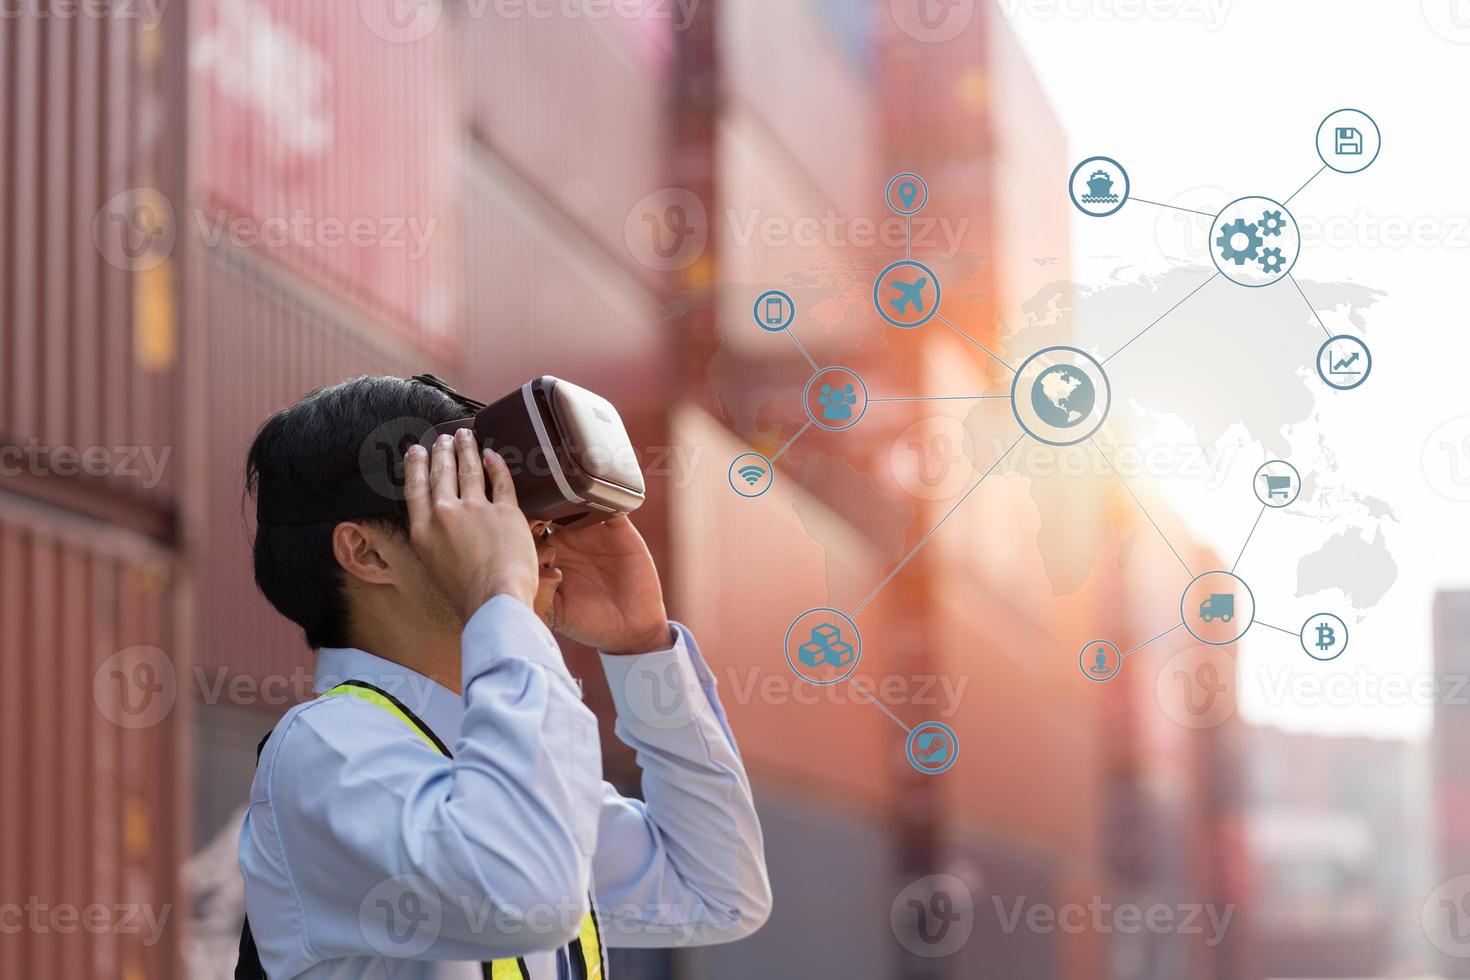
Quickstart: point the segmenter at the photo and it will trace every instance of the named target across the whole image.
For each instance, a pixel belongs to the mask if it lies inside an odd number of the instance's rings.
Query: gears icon
[[[1300,252],[1301,240],[1299,226],[1286,206],[1277,200],[1257,196],[1238,199],[1225,207],[1216,217],[1209,237],[1211,257],[1218,271],[1226,278],[1239,285],[1250,287],[1264,287],[1288,278]]]
[[[1219,237],[1215,240],[1223,259],[1234,262],[1238,266],[1257,258],[1263,241],[1256,225],[1241,218],[1221,227]],[[1236,239],[1243,236],[1246,241],[1238,245]]]
[[[1283,270],[1285,262],[1281,248],[1266,248],[1261,253],[1258,260],[1263,271],[1272,275],[1279,275]]]

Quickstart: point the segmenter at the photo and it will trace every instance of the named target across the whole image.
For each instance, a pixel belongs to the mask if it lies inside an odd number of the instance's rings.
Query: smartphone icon
[[[778,325],[782,323],[784,319],[784,306],[780,297],[773,296],[767,298],[765,305],[765,320],[768,325]]]

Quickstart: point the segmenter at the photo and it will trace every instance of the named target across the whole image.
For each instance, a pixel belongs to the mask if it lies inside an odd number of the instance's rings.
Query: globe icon
[[[1063,429],[1075,426],[1090,416],[1096,403],[1096,391],[1092,380],[1084,371],[1070,364],[1049,367],[1037,377],[1031,388],[1031,401],[1033,409],[1043,422],[1053,427]]]

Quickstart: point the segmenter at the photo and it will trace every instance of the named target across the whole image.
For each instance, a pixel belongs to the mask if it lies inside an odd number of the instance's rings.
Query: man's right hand
[[[508,594],[532,608],[539,584],[538,558],[534,538],[518,506],[513,481],[504,460],[490,449],[478,454],[473,433],[461,428],[452,439],[447,435],[439,436],[430,452],[417,445],[410,447],[405,458],[405,493],[409,518],[410,542],[429,575],[465,621],[495,595]],[[491,493],[486,493],[487,474]]]

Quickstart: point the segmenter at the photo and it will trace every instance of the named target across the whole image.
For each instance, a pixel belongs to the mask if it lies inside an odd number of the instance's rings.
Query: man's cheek
[[[539,617],[550,626],[552,622],[552,612],[557,582],[544,579],[540,581],[534,604],[534,610]]]

